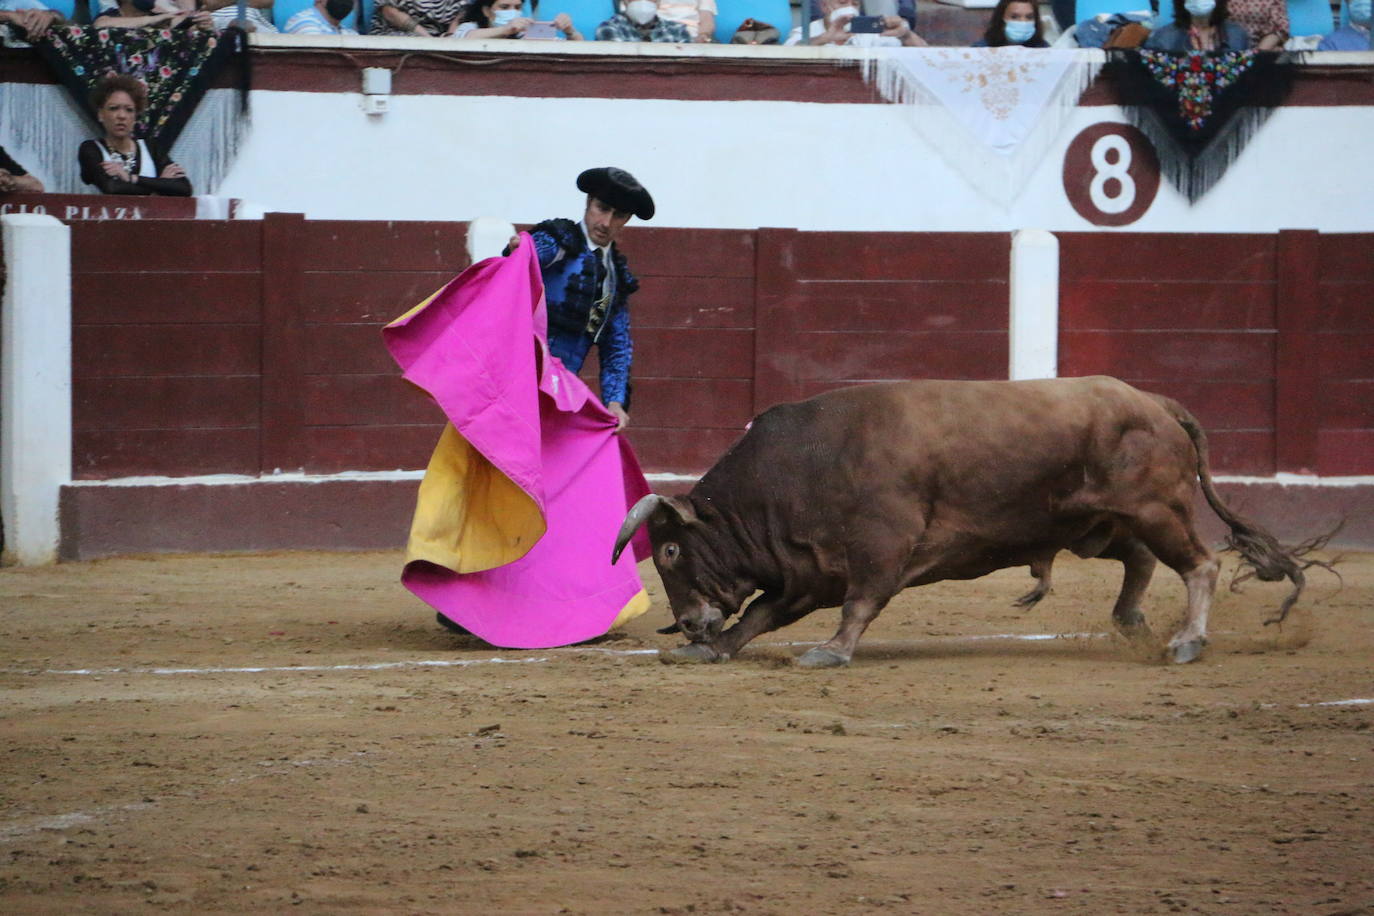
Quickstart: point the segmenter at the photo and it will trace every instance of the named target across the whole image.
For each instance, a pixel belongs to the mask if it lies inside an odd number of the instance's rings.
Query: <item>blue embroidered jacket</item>
[[[620,402],[628,412],[630,404],[630,373],[633,351],[630,333],[628,296],[639,288],[618,248],[612,243],[610,257],[616,284],[604,314],[595,313],[597,252],[589,247],[579,224],[567,219],[554,219],[538,223],[531,232],[542,273],[546,296],[550,350],[573,372],[579,371],[593,343],[599,347],[601,399],[603,403]]]

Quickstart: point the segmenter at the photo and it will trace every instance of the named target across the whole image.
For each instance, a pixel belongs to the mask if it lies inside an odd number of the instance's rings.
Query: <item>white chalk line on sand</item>
[[[155,675],[160,676],[185,675],[243,674],[395,670],[411,668],[459,668],[486,665],[547,663],[554,660],[548,656],[533,657],[430,660],[412,660],[376,663],[329,665],[175,668],[52,669],[46,670],[1,669],[8,674],[76,676]],[[1081,632],[1060,634],[986,634],[941,638],[943,642],[1080,640],[1107,638],[1112,634],[1097,632]],[[550,650],[554,655],[595,654],[623,657],[659,655],[659,649],[619,649],[595,647],[564,647]],[[1339,700],[1293,704],[1298,708],[1362,706],[1374,704],[1374,698],[1352,698]],[[816,642],[790,641],[754,644],[761,648],[788,648],[818,645]],[[871,644],[873,648],[881,647],[883,643]]]
[[[464,667],[487,664],[516,664],[541,663],[549,661],[547,657],[524,658],[493,658],[486,659],[436,660],[412,660],[396,662],[357,664],[241,667],[167,668],[56,669],[36,671],[28,671],[21,669],[4,669],[4,673],[15,674],[37,674],[79,676],[102,676],[126,674],[179,675],[347,671],[387,670],[392,669],[434,667]]]
[[[550,657],[512,658],[491,657],[479,659],[434,660],[411,660],[394,662],[330,665],[263,666],[238,667],[57,669],[38,670],[26,669],[0,669],[0,673],[13,674],[73,676],[150,675],[192,675],[391,670],[409,668],[427,668],[467,667],[490,664],[525,664],[550,662]],[[1011,640],[1030,641],[1065,639],[1100,638],[1109,635],[1102,633],[1075,633],[1071,634],[994,634],[954,637],[949,641]],[[567,647],[550,650],[559,655],[592,653],[616,656],[643,656],[660,654],[658,649],[617,649],[594,647]],[[779,643],[757,643],[757,647],[785,647],[814,646],[816,642],[783,642]]]

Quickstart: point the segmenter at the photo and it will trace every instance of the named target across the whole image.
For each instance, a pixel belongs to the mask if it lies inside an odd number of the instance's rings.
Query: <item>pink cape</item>
[[[604,634],[615,622],[640,614],[649,606],[634,563],[651,555],[642,530],[616,564],[610,564],[614,541],[630,505],[650,491],[628,442],[614,431],[616,420],[581,380],[548,351],[543,286],[532,240],[525,233],[513,254],[476,263],[424,303],[383,329],[385,343],[409,380],[432,396],[450,421],[421,484],[402,583],[446,617],[494,645],[527,649],[566,645]]]

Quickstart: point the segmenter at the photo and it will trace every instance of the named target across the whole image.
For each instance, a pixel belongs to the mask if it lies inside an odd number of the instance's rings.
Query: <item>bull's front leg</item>
[[[799,658],[797,663],[802,667],[815,668],[847,666],[850,662],[857,642],[869,624],[885,606],[888,599],[864,597],[847,599],[843,607],[840,627],[834,637],[824,644],[814,647]]]
[[[752,601],[738,620],[732,627],[702,641],[695,641],[660,654],[660,659],[666,663],[720,662],[731,659],[745,645],[760,634],[776,629],[795,619],[798,615],[784,613],[784,604],[779,596],[765,593]]]

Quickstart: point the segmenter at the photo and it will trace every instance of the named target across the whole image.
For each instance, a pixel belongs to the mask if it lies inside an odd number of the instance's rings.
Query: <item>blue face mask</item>
[[[1004,33],[1007,40],[1012,43],[1021,44],[1027,41],[1035,34],[1035,23],[1021,20],[1004,20]]]
[[[507,25],[522,15],[520,9],[504,9],[494,11],[492,17],[493,25],[499,27]]]
[[[1370,22],[1371,16],[1371,0],[1349,0],[1348,5],[1349,16],[1351,20],[1362,24]]]
[[[1194,18],[1205,19],[1211,16],[1215,8],[1216,4],[1215,0],[1186,0],[1184,6],[1190,16]]]

